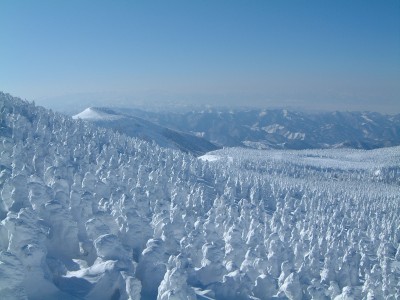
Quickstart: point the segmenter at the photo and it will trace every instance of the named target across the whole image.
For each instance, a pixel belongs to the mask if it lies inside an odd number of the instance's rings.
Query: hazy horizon
[[[192,95],[163,93],[159,91],[149,91],[136,94],[136,95],[113,92],[83,93],[68,94],[46,98],[22,98],[29,101],[35,101],[36,104],[53,110],[70,114],[74,114],[80,112],[86,108],[93,107],[137,108],[152,111],[158,110],[177,111],[183,111],[210,108],[243,109],[286,109],[292,111],[298,111],[314,113],[340,111],[341,112],[364,111],[377,112],[386,115],[395,115],[400,114],[400,112],[388,107],[383,107],[378,104],[371,104],[367,107],[365,104],[355,103],[340,103],[336,102],[321,104],[315,103],[311,106],[308,101],[289,99],[282,100],[264,99],[257,95],[248,101],[240,101],[227,95],[210,95],[206,94]]]
[[[88,97],[87,101],[113,105],[121,99],[127,104],[147,103],[154,106],[173,102],[185,105],[210,104],[224,106],[276,107],[294,109],[332,111],[374,111],[389,114],[400,113],[400,4],[398,0],[381,1],[218,1],[119,1],[58,1],[41,0],[37,1],[1,1],[0,35],[3,45],[0,49],[0,90],[50,108],[72,106]]]

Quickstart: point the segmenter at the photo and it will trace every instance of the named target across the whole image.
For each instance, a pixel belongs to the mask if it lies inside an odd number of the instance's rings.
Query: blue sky
[[[343,0],[293,1],[279,0],[249,1],[187,0],[142,1],[36,0],[1,0],[0,5],[0,90],[48,105],[60,98],[68,106],[68,97],[61,96],[114,94],[124,95],[133,101],[142,98],[158,101],[174,98],[181,100],[242,105],[283,106],[315,109],[366,110],[400,113],[400,0],[370,1]]]

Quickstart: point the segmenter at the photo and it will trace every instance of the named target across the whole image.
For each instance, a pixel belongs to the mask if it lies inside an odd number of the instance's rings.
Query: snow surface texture
[[[147,112],[135,109],[123,109],[124,113],[144,118],[160,125],[179,130],[192,132],[207,139],[217,145],[227,147],[239,146],[260,149],[308,149],[331,148],[347,148],[370,149],[400,145],[400,115],[389,116],[371,112],[340,112],[318,113],[313,114],[289,111],[284,109],[268,110],[239,110],[211,109],[178,113],[168,112]]]
[[[5,94],[0,95],[0,299],[278,299],[398,299],[400,271],[400,147],[370,151],[326,150],[293,152],[228,149],[216,151],[201,159],[126,136],[57,114]]]
[[[75,119],[80,119],[89,121],[101,127],[109,128],[128,135],[128,136],[135,137],[151,142],[155,142],[158,146],[176,149],[195,155],[201,155],[209,151],[215,150],[219,148],[205,139],[188,133],[181,132],[160,126],[136,116],[130,116],[122,113],[118,113],[108,108],[99,108],[91,107],[72,117]]]

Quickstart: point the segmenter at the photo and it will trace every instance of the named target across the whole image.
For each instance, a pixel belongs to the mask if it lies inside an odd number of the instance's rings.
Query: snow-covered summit
[[[94,120],[117,120],[123,118],[123,116],[116,113],[110,109],[103,108],[89,107],[80,113],[74,116],[73,115],[73,119]]]

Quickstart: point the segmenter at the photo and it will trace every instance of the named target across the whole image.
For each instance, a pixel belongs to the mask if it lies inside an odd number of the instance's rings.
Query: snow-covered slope
[[[224,149],[198,159],[178,151],[164,148],[46,110],[0,92],[0,299],[334,299],[394,299],[399,296],[400,260],[400,200],[399,169],[400,149],[396,147],[371,151],[327,150],[295,152]]]
[[[242,110],[210,109],[201,111],[194,111],[183,113],[146,112],[138,110],[125,110],[132,115],[138,115],[157,124],[180,130],[194,132],[220,146],[244,146],[259,149],[306,149],[329,148],[347,148],[370,149],[400,145],[400,115],[389,116],[368,112],[353,112],[311,113],[294,112],[286,110]]]
[[[127,134],[132,137],[136,137],[150,142],[154,142],[160,146],[179,150],[196,155],[200,155],[219,148],[205,139],[191,134],[169,129],[165,127],[160,126],[136,116],[132,116],[121,113],[118,113],[108,108],[101,108],[91,107],[72,117],[75,119],[80,119],[92,122],[99,126],[116,130],[121,133]]]

